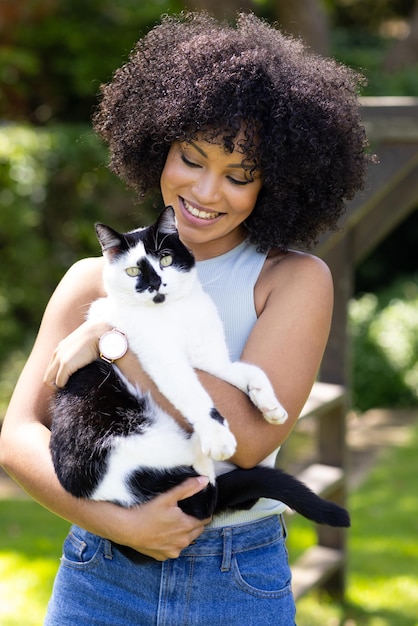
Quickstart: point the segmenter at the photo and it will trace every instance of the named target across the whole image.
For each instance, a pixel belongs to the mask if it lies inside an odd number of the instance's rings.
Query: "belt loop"
[[[283,514],[279,514],[279,519],[282,529],[283,538],[286,540],[287,538],[287,528],[284,516]]]
[[[232,549],[232,528],[227,527],[223,529],[223,557],[221,567],[221,572],[226,572],[230,570],[231,563]]]
[[[107,559],[112,560],[113,558],[112,543],[108,540],[105,539],[103,540],[104,544],[104,558]]]

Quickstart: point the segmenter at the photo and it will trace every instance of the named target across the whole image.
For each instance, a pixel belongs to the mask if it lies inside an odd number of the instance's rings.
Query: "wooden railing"
[[[346,506],[347,474],[346,417],[350,401],[350,344],[347,331],[347,304],[353,293],[355,267],[363,259],[404,220],[418,207],[418,98],[365,98],[362,102],[362,114],[367,133],[379,163],[371,166],[365,188],[351,203],[342,221],[340,232],[321,239],[315,252],[330,265],[334,280],[335,298],[333,324],[319,379],[302,413],[301,418],[309,417],[318,420],[315,456],[312,463],[299,475],[316,493]],[[346,582],[346,546],[347,530],[317,526],[317,544],[305,552],[292,567],[294,596],[296,600],[316,586],[325,589],[337,600],[343,600]]]
[[[302,412],[300,419],[314,418],[318,420],[317,441],[318,445],[316,459],[297,476],[316,493],[324,497],[345,504],[345,463],[344,452],[340,448],[340,444],[345,445],[344,441],[335,446],[334,437],[336,433],[340,437],[340,427],[344,420],[346,407],[345,390],[343,386],[318,382],[314,387],[310,397]],[[332,576],[334,577],[344,570],[345,552],[345,532],[341,529],[327,529],[325,534],[318,528],[318,532],[323,534],[318,539],[318,543],[306,551],[292,567],[293,585],[293,592],[296,600],[315,586],[324,586],[328,584]],[[332,428],[328,430],[328,424],[332,424]]]

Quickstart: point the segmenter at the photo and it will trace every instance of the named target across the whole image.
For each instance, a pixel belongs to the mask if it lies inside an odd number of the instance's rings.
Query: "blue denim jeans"
[[[207,530],[177,558],[161,562],[150,560],[140,564],[133,563],[109,542],[73,526],[64,544],[64,552],[56,579],[45,622],[45,626],[217,626],[222,623],[231,626],[264,626],[269,623],[278,626],[295,626],[295,608],[292,594],[283,522],[275,515],[252,523]]]

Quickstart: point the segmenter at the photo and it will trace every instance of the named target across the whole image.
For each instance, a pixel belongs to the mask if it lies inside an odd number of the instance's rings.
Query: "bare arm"
[[[93,532],[161,560],[175,556],[204,530],[204,524],[192,517],[185,515],[177,505],[178,501],[201,490],[206,480],[191,479],[167,493],[138,508],[127,509],[108,503],[74,498],[62,488],[56,477],[49,451],[49,416],[48,407],[52,392],[51,388],[43,384],[42,378],[55,347],[64,338],[81,324],[90,302],[101,295],[101,259],[91,259],[78,264],[71,269],[58,287],[46,310],[36,343],[18,382],[7,412],[2,430],[0,444],[0,462],[31,496],[56,514]]]
[[[333,303],[333,289],[332,280],[328,267],[317,258],[307,255],[292,253],[277,262],[272,262],[256,285],[255,300],[259,310],[259,316],[242,354],[242,360],[259,365],[270,378],[277,396],[289,414],[288,420],[281,426],[268,424],[242,393],[232,388],[225,394],[225,384],[204,374],[202,379],[220,412],[226,416],[238,442],[237,451],[232,460],[241,467],[253,467],[283,443],[293,428],[315,381],[329,334]]]

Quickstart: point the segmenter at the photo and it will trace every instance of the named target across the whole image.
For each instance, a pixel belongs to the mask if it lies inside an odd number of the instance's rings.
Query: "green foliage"
[[[178,0],[156,0],[152,2],[96,0],[63,0],[47,5],[45,10],[41,10],[39,0],[29,0],[21,18],[6,35],[4,43],[0,47],[0,76],[2,80],[4,95],[0,109],[0,117],[11,120],[21,120],[29,118],[32,122],[42,123],[52,119],[79,121],[88,121],[101,83],[109,80],[116,68],[124,62],[137,39],[155,23],[161,14],[171,10],[179,10],[183,7]]]
[[[177,13],[185,7],[181,0],[154,0],[150,2],[139,2],[135,0],[121,0],[116,3],[109,0],[63,0],[43,3],[39,0],[16,0],[19,19],[0,28],[0,79],[2,86],[2,97],[0,101],[0,119],[19,121],[28,120],[36,124],[44,124],[50,121],[87,121],[96,102],[100,84],[109,81],[114,71],[125,61],[138,38],[152,27],[163,13]],[[408,18],[415,0],[323,0],[329,15],[330,29],[333,41],[332,54],[344,62],[364,72],[370,81],[363,95],[418,95],[418,74],[416,66],[391,74],[382,71],[381,66],[384,53],[391,41],[382,36],[379,29],[385,20]],[[275,2],[271,0],[254,0],[254,8],[259,14],[274,20]]]
[[[384,71],[382,66],[386,52],[393,41],[384,38],[377,33],[369,32],[362,27],[354,29],[335,27],[332,32],[333,48],[333,55],[336,59],[361,72],[366,77],[368,82],[362,92],[361,96],[418,96],[418,77],[417,64],[411,65],[395,72]]]
[[[418,277],[412,277],[397,282],[388,289],[384,290],[377,295],[366,294],[352,301],[349,308],[349,324],[352,338],[353,368],[353,404],[355,409],[362,411],[378,406],[394,407],[415,406],[418,400]]]
[[[0,559],[0,623],[4,626],[40,626],[43,622],[47,604],[52,588],[53,580],[57,570],[61,553],[61,546],[68,530],[69,524],[44,509],[34,501],[26,499],[0,500],[0,534],[1,538]]]
[[[0,426],[14,388],[19,375],[23,368],[33,342],[34,331],[32,333],[27,331],[28,339],[23,338],[19,347],[9,351],[5,350],[0,361]]]
[[[93,225],[95,221],[109,221],[122,229],[139,225],[131,219],[128,225],[128,216],[133,207],[132,200],[119,182],[106,168],[107,153],[89,128],[76,126],[36,129],[25,126],[4,126],[0,138],[0,265],[2,269],[0,276],[0,364],[12,350],[22,346],[37,328],[47,301],[57,283],[67,268],[77,259],[91,255],[97,256],[100,252]]]
[[[325,0],[327,6],[333,17],[333,21],[337,26],[341,26],[355,30],[361,29],[368,32],[375,32],[384,20],[400,18],[409,16],[414,6],[415,0]]]

